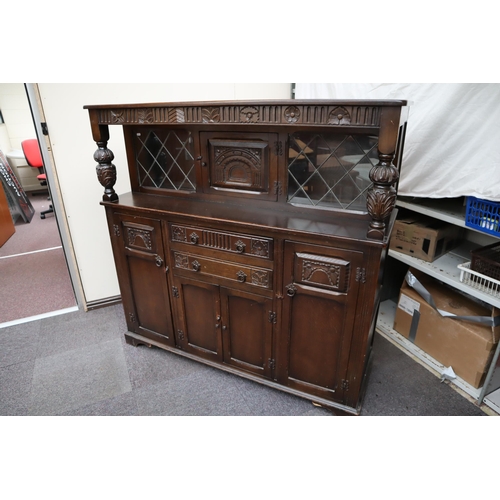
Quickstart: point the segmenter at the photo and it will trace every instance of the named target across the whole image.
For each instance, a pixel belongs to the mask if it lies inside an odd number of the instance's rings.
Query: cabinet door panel
[[[337,374],[339,367],[339,356],[344,330],[345,304],[332,300],[331,294],[324,292],[313,293],[300,287],[292,300],[290,298],[291,308],[289,331],[289,356],[288,377],[298,383],[303,382],[335,391],[337,387]]]
[[[187,351],[212,360],[222,361],[221,319],[219,293],[218,286],[177,277],[174,280],[180,296],[176,301],[180,301],[178,315],[179,328],[177,332],[178,344]]]
[[[291,387],[328,399],[343,402],[344,392],[342,381],[346,375],[349,356],[349,347],[354,325],[359,284],[356,280],[356,270],[362,263],[363,256],[360,252],[289,242],[285,242],[285,249],[283,303],[283,327],[278,360],[278,379]]]
[[[113,248],[124,307],[129,330],[156,341],[169,345],[174,345],[173,326],[168,290],[165,261],[165,254],[162,241],[161,223],[157,220],[130,216],[122,214],[110,215],[110,219],[113,223],[111,230]]]
[[[222,304],[223,334],[224,362],[237,366],[250,372],[270,377],[271,373],[272,341],[273,324],[270,320],[270,313],[272,313],[272,300],[267,298],[239,291],[222,288],[221,293]]]
[[[233,196],[254,198],[258,197],[273,201],[277,201],[277,192],[275,188],[277,180],[277,159],[276,152],[278,141],[278,135],[271,133],[242,132],[238,133],[222,131],[220,132],[201,132],[200,136],[202,156],[206,165],[203,169],[203,190],[207,193],[222,193],[226,196]]]

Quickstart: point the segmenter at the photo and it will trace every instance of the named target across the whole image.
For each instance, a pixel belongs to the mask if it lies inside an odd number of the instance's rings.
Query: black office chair
[[[21,145],[23,150],[24,155],[29,166],[33,167],[38,169],[40,175],[37,175],[37,178],[40,182],[42,186],[47,185],[46,174],[44,171],[44,167],[42,158],[39,146],[37,139],[27,139],[29,140],[22,141]],[[49,209],[40,213],[41,219],[45,219],[45,215],[49,213],[53,213],[53,207],[50,203]]]

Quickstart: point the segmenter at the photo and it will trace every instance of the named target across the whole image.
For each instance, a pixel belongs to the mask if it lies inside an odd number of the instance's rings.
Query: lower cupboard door
[[[287,338],[287,350],[285,364],[285,383],[290,387],[331,400],[342,402],[344,398],[342,379],[346,372],[349,350],[346,344],[350,337],[354,318],[349,317],[345,301],[346,297],[327,291],[296,285],[294,297],[286,296],[284,300],[284,331]]]
[[[221,288],[221,299],[222,321],[224,363],[232,365],[249,372],[271,378],[273,365],[272,358],[272,342],[274,318],[272,308],[273,300],[268,298],[241,291]]]
[[[177,328],[176,335],[178,345],[186,351],[209,360],[222,362],[221,320],[219,290],[218,286],[177,277],[174,280],[179,296],[173,300],[177,309]]]

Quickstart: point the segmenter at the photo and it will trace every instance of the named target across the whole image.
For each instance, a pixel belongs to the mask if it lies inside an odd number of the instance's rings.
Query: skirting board
[[[122,302],[121,295],[117,295],[119,296],[110,297],[103,299],[98,300],[89,302],[87,302],[87,310],[92,310],[113,305],[118,304]]]

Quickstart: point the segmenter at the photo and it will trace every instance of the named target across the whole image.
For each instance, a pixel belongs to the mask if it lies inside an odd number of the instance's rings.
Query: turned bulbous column
[[[118,202],[118,196],[113,188],[116,182],[116,168],[112,161],[114,158],[113,152],[107,148],[107,141],[97,141],[98,148],[94,154],[93,158],[98,164],[96,167],[96,171],[98,179],[101,184],[105,189],[103,196],[103,201],[112,202]]]
[[[396,189],[393,187],[399,178],[399,172],[392,163],[394,155],[383,154],[379,152],[379,163],[370,170],[369,177],[373,184],[372,188],[367,192],[367,210],[372,218],[368,232],[368,237],[380,240],[384,238],[386,226],[386,220],[390,215],[396,203]]]

